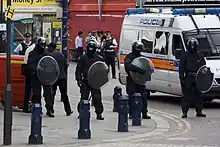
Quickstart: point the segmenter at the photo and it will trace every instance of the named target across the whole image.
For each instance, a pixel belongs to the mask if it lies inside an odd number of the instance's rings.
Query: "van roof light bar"
[[[179,9],[165,8],[167,9],[159,8],[129,8],[126,10],[126,14],[128,15],[135,14],[139,14],[156,13],[168,14],[177,15],[193,15],[208,14],[206,15],[211,14],[220,14],[220,8],[193,8]]]

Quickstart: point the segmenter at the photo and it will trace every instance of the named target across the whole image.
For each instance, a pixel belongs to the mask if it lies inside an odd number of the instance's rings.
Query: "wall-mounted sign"
[[[179,2],[184,3],[191,3],[189,2],[193,3],[191,2],[196,3],[200,3],[209,2],[216,3],[220,3],[220,1],[212,0],[143,0],[144,3],[181,3]]]
[[[57,2],[56,4],[56,0],[12,0],[12,4],[11,4],[13,8],[14,8],[16,12],[56,12],[56,10],[58,7]],[[3,0],[3,5],[5,10],[7,6],[7,0]]]
[[[7,27],[6,28],[6,23],[0,23],[0,31],[6,31]]]

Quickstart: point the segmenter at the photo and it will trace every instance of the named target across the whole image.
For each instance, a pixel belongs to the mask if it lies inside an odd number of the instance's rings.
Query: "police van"
[[[121,30],[119,52],[119,80],[124,86],[126,83],[126,77],[127,75],[124,68],[124,60],[127,54],[131,52],[132,43],[137,40],[141,40],[144,46],[144,50],[142,51],[142,55],[151,60],[155,68],[154,73],[152,76],[152,80],[146,83],[147,92],[160,92],[179,96],[183,96],[179,78],[179,61],[182,51],[186,51],[186,42],[190,36],[198,39],[199,43],[199,50],[205,55],[207,66],[211,67],[211,68],[214,73],[214,79],[212,87],[204,96],[210,100],[220,97],[220,56],[220,8],[207,8],[173,9],[139,8],[128,8],[126,11]]]

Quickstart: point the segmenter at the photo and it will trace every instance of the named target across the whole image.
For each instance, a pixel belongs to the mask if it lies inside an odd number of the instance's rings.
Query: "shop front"
[[[14,22],[14,31],[13,29],[14,35],[14,39],[13,39],[16,44],[23,40],[23,39],[22,35],[28,32],[32,34],[32,37],[42,36],[46,38],[48,42],[52,42],[52,41],[58,44],[58,49],[62,48],[61,47],[60,43],[61,33],[61,20],[60,20],[56,18],[56,14],[57,10],[59,7],[56,2],[56,0],[37,0],[33,1],[25,0],[12,0],[12,6],[15,10],[15,14],[13,18]],[[4,0],[4,9],[6,8],[6,4],[7,0]]]

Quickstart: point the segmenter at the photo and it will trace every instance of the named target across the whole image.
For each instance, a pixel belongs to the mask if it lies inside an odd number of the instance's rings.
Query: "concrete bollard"
[[[134,93],[131,98],[131,104],[132,120],[132,126],[141,126],[141,118],[142,102],[142,98],[140,93]]]
[[[29,137],[29,144],[43,144],[43,140],[42,131],[41,132],[42,128],[42,118],[41,113],[42,115],[42,109],[41,104],[35,103],[37,104],[33,104],[32,108],[31,123],[31,133]]]
[[[128,101],[128,99],[129,101],[128,96],[120,96],[117,101],[118,101],[117,107],[118,117],[118,132],[128,132],[128,114],[129,110]]]
[[[80,102],[79,111],[79,122],[80,120],[79,124],[78,137],[78,139],[91,139],[90,121],[90,104],[88,100],[83,100]]]
[[[117,105],[116,107],[117,103],[117,102],[120,96],[121,98],[122,94],[122,88],[120,86],[116,86],[114,89],[113,100],[113,112],[117,112]]]

